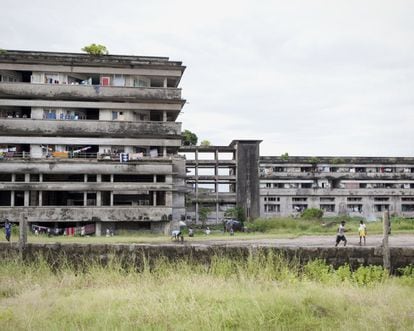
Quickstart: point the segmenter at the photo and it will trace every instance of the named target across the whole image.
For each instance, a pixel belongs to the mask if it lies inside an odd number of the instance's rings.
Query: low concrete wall
[[[117,258],[122,264],[127,266],[134,265],[139,267],[160,257],[173,261],[181,259],[191,259],[198,262],[209,264],[213,256],[224,256],[232,258],[245,259],[250,255],[262,251],[267,252],[271,250],[276,254],[281,254],[290,260],[294,259],[303,264],[310,260],[321,259],[334,266],[338,267],[347,263],[353,268],[363,265],[382,265],[382,247],[348,247],[344,248],[322,247],[278,247],[255,245],[242,245],[238,246],[194,244],[164,244],[160,245],[140,244],[57,244],[27,244],[24,253],[24,258],[30,261],[34,260],[40,255],[53,265],[57,265],[62,262],[68,262],[76,265],[96,261],[105,263],[112,258]],[[391,252],[392,269],[394,270],[414,263],[414,248],[402,247],[392,247]],[[19,254],[18,244],[0,243],[0,259],[10,258]]]

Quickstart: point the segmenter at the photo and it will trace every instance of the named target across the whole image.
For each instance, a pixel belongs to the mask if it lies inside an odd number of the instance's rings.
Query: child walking
[[[362,237],[364,241],[364,245],[366,245],[366,235],[367,233],[366,226],[362,220],[361,219],[360,224],[358,230],[360,239],[359,244],[361,247],[362,243]]]

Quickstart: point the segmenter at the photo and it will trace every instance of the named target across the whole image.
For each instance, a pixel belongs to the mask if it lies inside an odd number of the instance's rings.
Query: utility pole
[[[383,216],[383,240],[382,244],[383,252],[383,268],[389,272],[391,271],[391,260],[389,243],[390,225],[389,211],[384,211]]]

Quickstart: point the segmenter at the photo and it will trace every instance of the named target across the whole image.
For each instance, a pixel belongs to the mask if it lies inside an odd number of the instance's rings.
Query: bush
[[[315,208],[309,208],[302,212],[301,217],[305,219],[321,219],[323,216],[323,211],[319,209]]]

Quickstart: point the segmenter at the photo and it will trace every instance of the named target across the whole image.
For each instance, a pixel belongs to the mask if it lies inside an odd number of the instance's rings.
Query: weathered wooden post
[[[384,211],[383,216],[383,240],[382,244],[383,248],[383,267],[390,272],[391,270],[391,259],[390,252],[389,243],[390,223],[389,213],[388,211]]]
[[[21,218],[19,222],[19,253],[21,258],[23,259],[24,257],[24,252],[27,242],[27,218],[26,213],[22,213]]]

